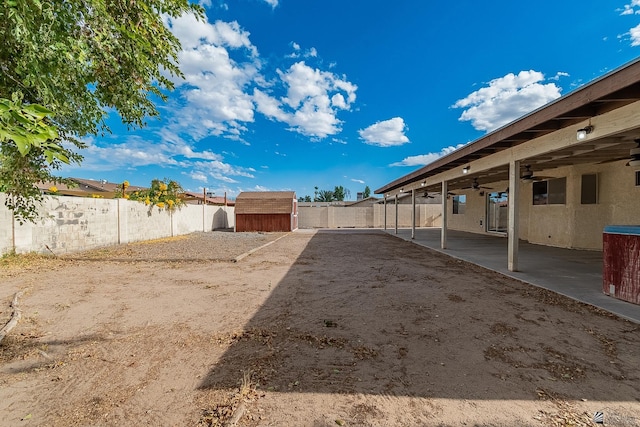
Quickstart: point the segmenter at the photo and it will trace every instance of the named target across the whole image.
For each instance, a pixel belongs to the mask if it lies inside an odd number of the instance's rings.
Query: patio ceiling
[[[444,172],[462,168],[472,162],[570,127],[574,127],[580,124],[640,100],[640,59],[608,74],[505,126],[448,155],[437,160],[376,190],[376,194],[397,193],[402,189]],[[633,140],[640,138],[640,128],[634,128],[618,133],[612,133],[600,138],[587,138],[582,144],[573,144],[567,147],[559,143],[557,149],[534,155],[521,161],[521,173],[527,164],[534,173],[565,166],[580,164],[596,164],[606,162],[621,161],[629,159],[631,149],[639,145]],[[495,182],[508,180],[508,162],[479,172],[463,175],[448,180],[448,190],[453,191],[470,187],[474,179],[481,185]],[[431,192],[441,192],[440,183],[431,183],[419,189]]]

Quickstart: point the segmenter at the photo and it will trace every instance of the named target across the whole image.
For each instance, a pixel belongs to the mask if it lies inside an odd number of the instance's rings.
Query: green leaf
[[[31,147],[31,145],[29,139],[21,135],[17,134],[13,134],[12,133],[11,138],[15,143],[21,155],[24,156],[28,153]]]
[[[40,119],[42,119],[48,116],[53,114],[54,113],[50,110],[46,108],[36,104],[32,104],[23,108],[27,113]]]

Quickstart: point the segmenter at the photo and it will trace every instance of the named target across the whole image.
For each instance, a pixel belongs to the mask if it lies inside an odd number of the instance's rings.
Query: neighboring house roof
[[[122,188],[122,183],[114,183],[103,180],[98,181],[94,180],[75,178],[68,178],[78,184],[77,189],[83,191],[92,193],[99,192],[114,192]],[[130,185],[126,190],[127,193],[131,193],[131,192],[144,190],[147,188],[143,187]]]
[[[212,197],[206,196],[208,197],[204,197],[206,204],[215,205],[219,205],[234,206],[235,202],[227,199],[226,197],[219,197],[221,196]],[[189,201],[198,201],[198,203],[202,203],[203,198],[204,194],[200,193],[188,191],[184,191],[186,192],[182,193],[186,196],[184,198],[185,202],[189,203]]]
[[[374,197],[370,197],[354,202],[348,202],[347,207],[362,207],[371,206],[375,204],[381,200],[381,199]]]
[[[115,197],[116,191],[120,189],[122,185],[121,183],[112,183],[104,180],[100,181],[75,178],[67,178],[78,185],[74,186],[68,185],[62,183],[44,182],[37,183],[36,185],[44,194],[54,194],[71,196],[88,197],[95,195],[104,198],[111,198]],[[132,186],[126,188],[126,193],[144,190],[146,187]],[[53,186],[58,189],[55,193],[50,190]]]
[[[498,165],[484,166],[477,174],[473,168],[468,175],[457,174],[457,169],[505,150],[516,150],[522,145],[534,140],[538,141],[551,133],[573,134],[574,141],[567,145],[566,140],[558,137],[554,147],[534,148],[529,155],[524,149],[517,151],[521,157],[514,160],[526,161],[533,172],[571,165],[628,159],[632,148],[637,145],[632,141],[638,137],[638,132],[620,121],[613,124],[598,123],[598,118],[612,113],[640,100],[640,58],[605,75],[512,122],[413,172],[397,179],[376,190],[375,194],[397,194],[412,184],[423,182],[426,190],[437,192],[441,190],[441,182],[433,182],[429,179],[446,171],[448,190],[469,188],[471,177],[475,177],[480,185],[508,179],[509,166],[507,161]],[[592,134],[579,144],[575,142],[575,130],[591,125]]]
[[[294,206],[294,202],[296,198],[295,192],[291,191],[275,191],[271,192],[242,192],[236,197],[235,214],[289,214],[293,212]]]

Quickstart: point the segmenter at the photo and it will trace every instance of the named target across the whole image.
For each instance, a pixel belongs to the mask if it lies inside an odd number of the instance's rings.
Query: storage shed
[[[235,210],[235,231],[240,232],[254,232],[258,231],[267,232],[275,232],[292,231],[298,228],[298,210],[295,192],[291,191],[278,191],[274,192],[241,192],[236,199]]]

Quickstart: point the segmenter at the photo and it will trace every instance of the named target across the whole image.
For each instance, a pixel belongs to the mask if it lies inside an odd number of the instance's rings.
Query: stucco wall
[[[441,205],[433,204],[417,204],[415,214],[416,227],[436,227],[442,225],[442,214]],[[412,205],[404,205],[398,204],[398,227],[404,228],[412,226],[411,213],[412,209]],[[384,204],[378,204],[374,206],[374,226],[380,228],[384,227]],[[396,223],[395,218],[396,206],[392,203],[387,203],[386,207],[387,213],[387,219],[386,224],[387,228],[394,228]]]
[[[640,224],[640,187],[635,187],[635,171],[623,161],[598,165],[579,165],[541,171],[535,174],[550,177],[566,177],[566,205],[532,205],[532,183],[519,183],[520,194],[519,201],[520,238],[536,244],[579,249],[602,250],[602,231],[606,225],[629,225]],[[453,216],[451,200],[448,205],[448,228],[486,234],[486,197],[480,197],[478,192],[467,191],[465,214]],[[581,204],[581,192],[582,174],[598,173],[598,195],[599,199],[597,204]],[[486,185],[495,189],[487,191],[501,191],[508,186],[505,181]]]
[[[141,203],[122,199],[99,199],[58,196],[46,197],[42,206],[42,218],[34,224],[28,223],[21,225],[13,221],[11,213],[4,205],[0,205],[0,253],[4,254],[14,249],[17,253],[34,252],[46,253],[50,250],[57,254],[67,253],[110,245],[191,233],[195,231],[211,231],[212,229],[233,227],[233,207],[188,205],[171,212],[154,207],[150,208]],[[0,201],[4,202],[4,195],[0,195]],[[13,244],[15,238],[15,249]]]
[[[299,228],[345,228],[349,227],[364,228],[384,228],[384,205],[378,204],[372,206],[360,207],[325,206],[299,206]],[[442,226],[441,206],[434,204],[416,204],[416,226],[423,227]],[[411,205],[399,205],[398,210],[399,227],[411,227]],[[387,228],[395,228],[395,206],[387,203]]]
[[[416,220],[416,225],[422,227],[442,227],[442,209],[441,205],[431,204],[425,204],[423,205],[417,205]]]

